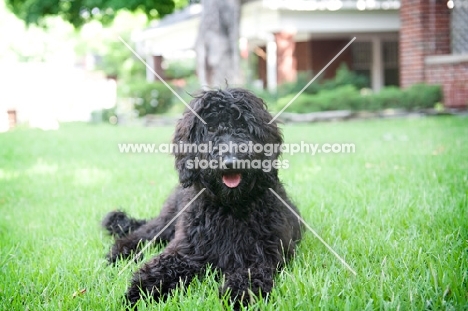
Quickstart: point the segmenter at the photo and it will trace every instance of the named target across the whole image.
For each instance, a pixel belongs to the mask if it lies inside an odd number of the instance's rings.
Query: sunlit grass
[[[310,233],[306,233],[295,260],[277,276],[275,287],[268,300],[260,300],[251,308],[258,310],[386,310],[468,310],[468,119],[458,117],[317,124],[284,126],[286,142],[341,143],[355,143],[355,154],[284,155],[290,166],[281,172],[281,178],[305,219],[359,274],[355,277]],[[116,144],[124,142],[166,143],[170,141],[173,128],[132,128],[70,124],[52,132],[20,128],[0,135],[0,310],[119,310],[122,305],[122,297],[137,263],[118,276],[126,261],[115,267],[107,265],[103,257],[112,242],[98,226],[102,216],[109,210],[122,208],[139,217],[155,216],[177,181],[171,156],[162,154],[120,154]],[[211,273],[198,279],[185,290],[177,290],[165,303],[143,302],[139,310],[222,310],[228,302],[218,299],[218,285]],[[157,253],[160,248],[152,248],[146,256]]]

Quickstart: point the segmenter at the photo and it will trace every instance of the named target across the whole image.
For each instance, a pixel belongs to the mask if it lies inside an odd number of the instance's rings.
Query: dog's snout
[[[233,156],[229,154],[224,157],[223,162],[225,166],[227,169],[231,169],[235,168],[235,162],[237,159]]]

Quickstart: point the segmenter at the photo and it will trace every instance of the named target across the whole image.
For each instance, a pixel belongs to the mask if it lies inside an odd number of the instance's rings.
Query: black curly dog
[[[146,292],[157,300],[167,294],[179,284],[187,284],[209,265],[224,274],[226,280],[220,290],[221,295],[227,294],[235,306],[248,304],[251,299],[250,295],[267,294],[272,290],[274,274],[291,258],[301,237],[301,226],[298,219],[269,189],[273,190],[298,213],[297,209],[288,198],[284,188],[278,178],[277,168],[266,169],[238,168],[240,161],[272,161],[278,159],[280,151],[270,153],[230,151],[220,155],[220,144],[282,144],[282,135],[275,122],[268,124],[272,119],[263,101],[247,90],[236,88],[207,91],[191,100],[190,107],[207,123],[205,124],[190,110],[186,111],[176,127],[173,143],[208,144],[211,140],[213,148],[209,154],[195,150],[175,152],[175,165],[178,171],[180,184],[166,201],[159,216],[151,220],[136,220],[119,211],[110,212],[103,221],[103,227],[117,239],[107,257],[110,262],[127,257],[136,252],[144,241],[150,241],[160,232],[156,240],[170,242],[162,253],[143,265],[135,274],[125,296],[132,307]],[[221,160],[219,167],[203,169],[194,165],[197,160]],[[205,189],[165,231],[159,232],[203,189]]]

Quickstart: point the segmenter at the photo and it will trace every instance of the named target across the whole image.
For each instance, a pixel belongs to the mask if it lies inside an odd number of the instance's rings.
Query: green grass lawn
[[[402,120],[380,120],[284,126],[285,142],[354,143],[357,149],[355,154],[284,155],[291,167],[281,172],[281,178],[305,219],[358,273],[353,276],[310,232],[306,232],[295,259],[276,278],[276,284],[268,300],[260,300],[250,308],[260,310],[468,310],[468,117],[440,117]],[[51,132],[21,128],[0,135],[0,310],[122,310],[122,298],[132,273],[138,266],[137,262],[119,275],[126,261],[115,267],[107,266],[104,256],[111,244],[111,239],[102,232],[99,223],[105,213],[116,208],[121,208],[138,217],[154,217],[177,181],[171,156],[163,154],[120,154],[116,144],[124,142],[166,143],[170,141],[173,128],[130,128],[80,124],[69,124]],[[142,304],[140,310],[224,310],[227,301],[218,299],[218,285],[209,272],[206,277],[195,280],[186,290],[177,290],[166,302]],[[145,256],[150,256],[161,250],[153,247]]]

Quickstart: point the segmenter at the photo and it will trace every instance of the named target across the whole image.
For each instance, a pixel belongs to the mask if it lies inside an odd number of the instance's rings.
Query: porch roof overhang
[[[367,2],[363,0],[352,1],[326,0],[317,1],[291,0],[287,2],[282,1],[260,0],[245,3],[242,7],[242,15],[240,29],[240,35],[254,44],[263,44],[274,39],[272,34],[285,31],[296,34],[296,41],[304,41],[314,37],[324,37],[340,35],[357,35],[361,33],[371,34],[384,33],[396,33],[400,30],[399,9],[399,1],[391,0],[385,0],[373,1],[381,4],[386,3],[390,5],[380,5],[371,9],[358,9],[358,2]],[[200,3],[188,7],[182,11],[174,14],[170,19],[164,19],[154,26],[137,33],[133,38],[137,43],[139,51],[144,54],[170,56],[179,51],[190,50],[194,48],[199,26],[200,14],[202,9]],[[325,3],[328,2],[342,2],[341,9],[331,10],[326,7],[311,6],[312,3]],[[295,2],[308,3],[310,6],[294,7],[290,6]]]

